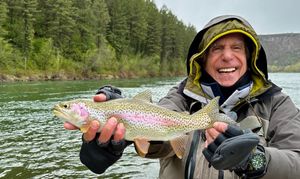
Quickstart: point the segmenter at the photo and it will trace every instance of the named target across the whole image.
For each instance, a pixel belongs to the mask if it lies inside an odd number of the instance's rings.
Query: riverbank
[[[4,74],[0,74],[0,82],[20,82],[39,81],[60,81],[65,80],[69,81],[76,80],[93,80],[108,79],[112,79],[131,78],[138,78],[134,76],[122,75],[103,75],[97,74],[82,76],[84,75],[67,74],[59,73],[57,74],[41,74],[21,75],[16,75]]]
[[[115,79],[130,79],[143,78],[162,77],[166,77],[183,76],[184,74],[183,72],[171,73],[166,73],[162,75],[160,74],[151,74],[139,75],[132,72],[120,72],[117,74],[100,74],[96,73],[84,74],[86,75],[80,74],[65,73],[61,72],[63,73],[43,73],[23,74],[19,74],[15,75],[9,74],[1,74],[0,72],[0,82],[20,82],[41,81],[63,81],[84,80],[101,80],[106,79],[104,80]]]

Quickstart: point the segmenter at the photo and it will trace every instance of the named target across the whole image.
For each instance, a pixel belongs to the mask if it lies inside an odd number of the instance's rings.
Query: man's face
[[[222,37],[217,40],[212,44],[208,50],[208,54],[204,66],[204,68],[209,75],[223,87],[229,87],[233,85],[244,75],[247,70],[246,48],[243,35],[238,33],[229,34]]]

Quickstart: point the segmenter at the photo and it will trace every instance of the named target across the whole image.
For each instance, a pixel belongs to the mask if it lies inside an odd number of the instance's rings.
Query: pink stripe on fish
[[[140,123],[148,125],[170,126],[176,126],[180,124],[176,121],[170,119],[166,119],[162,118],[159,116],[155,116],[151,114],[133,113],[121,113],[114,116],[124,119],[129,122],[134,123]]]

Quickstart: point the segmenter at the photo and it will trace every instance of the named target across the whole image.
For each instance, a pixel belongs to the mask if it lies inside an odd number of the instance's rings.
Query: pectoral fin
[[[90,126],[86,125],[85,125],[81,127],[80,126],[80,131],[83,133],[85,133],[89,130]]]
[[[178,158],[182,159],[183,155],[185,151],[185,148],[188,135],[184,135],[179,137],[178,137],[172,140],[170,140],[170,145],[171,143],[172,149],[173,149],[175,153]]]
[[[139,156],[144,157],[145,157],[148,152],[148,151],[150,144],[148,140],[143,138],[136,138],[138,139],[134,139],[134,144],[135,142],[136,149],[139,155]]]

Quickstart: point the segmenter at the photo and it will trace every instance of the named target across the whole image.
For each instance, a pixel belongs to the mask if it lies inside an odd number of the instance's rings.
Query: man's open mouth
[[[218,69],[218,72],[221,73],[230,73],[235,71],[237,69],[233,67],[231,68],[222,68]]]

